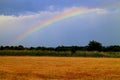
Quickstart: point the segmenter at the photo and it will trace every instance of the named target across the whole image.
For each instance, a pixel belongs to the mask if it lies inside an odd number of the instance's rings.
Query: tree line
[[[120,46],[118,45],[105,46],[101,45],[103,44],[97,41],[92,40],[92,41],[89,42],[87,46],[60,46],[53,48],[55,47],[40,47],[42,46],[36,47],[25,47],[21,45],[17,46],[0,46],[0,50],[35,50],[50,51],[58,51],[56,52],[63,51],[72,51],[70,52],[75,53],[77,51],[92,51],[107,52],[120,52]]]

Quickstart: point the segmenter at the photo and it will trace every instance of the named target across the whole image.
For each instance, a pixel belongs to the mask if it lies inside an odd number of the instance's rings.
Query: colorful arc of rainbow
[[[35,26],[34,26],[26,31],[22,34],[20,35],[16,38],[15,38],[14,42],[17,42],[21,40],[28,35],[42,28],[43,27],[47,26],[51,24],[62,20],[76,16],[86,13],[88,13],[93,11],[97,8],[85,9],[80,9],[82,8],[76,10],[65,12],[64,12],[54,17],[44,21]],[[118,6],[116,7],[120,6],[119,4],[115,4],[117,5],[107,6],[109,5],[100,7],[101,8],[110,8],[114,6]]]
[[[86,13],[93,10],[90,9],[86,10],[84,10],[78,9],[80,10],[71,11],[68,13],[69,12],[65,13],[61,13],[61,14],[54,17],[50,19],[46,20],[35,26],[31,28],[16,38],[14,42],[22,40],[23,38],[32,33],[40,29],[41,28],[49,25],[56,22],[69,18],[82,14],[86,12]]]

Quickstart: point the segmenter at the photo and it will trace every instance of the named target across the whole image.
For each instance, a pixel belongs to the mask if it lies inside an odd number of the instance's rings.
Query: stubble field
[[[53,80],[53,79],[58,80],[93,80],[120,80],[120,58],[92,58],[74,57],[30,57],[26,56],[22,57],[12,56],[1,56],[0,59],[0,80],[50,80],[48,79]]]

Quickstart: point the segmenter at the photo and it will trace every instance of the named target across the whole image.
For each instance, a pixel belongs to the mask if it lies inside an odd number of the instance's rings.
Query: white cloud
[[[113,13],[117,12],[116,13],[120,12],[120,10],[119,9],[112,11],[106,9],[102,9],[98,8],[88,10],[90,9],[88,8],[80,7],[76,7],[64,8],[63,10],[59,11],[49,11],[55,7],[51,5],[50,7],[49,5],[49,10],[47,11],[41,11],[36,13],[28,12],[27,12],[23,15],[16,16],[12,15],[7,16],[3,15],[0,15],[0,24],[4,23],[3,24],[5,23],[3,22],[10,22],[15,21],[15,22],[19,21],[17,22],[22,21],[26,21],[32,19],[38,19],[39,17],[39,20],[43,21],[45,19],[49,19],[56,16],[60,14],[67,13],[79,10],[83,11],[87,10],[85,11],[89,10],[89,13],[88,14],[94,13],[97,14],[107,14],[115,12]]]

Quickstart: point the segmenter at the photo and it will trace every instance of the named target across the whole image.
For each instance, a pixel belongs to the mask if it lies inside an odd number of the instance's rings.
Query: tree
[[[17,50],[23,50],[25,48],[21,45],[20,44],[17,48],[19,49]]]
[[[76,46],[71,46],[71,54],[72,56],[75,52],[76,53],[78,47]]]
[[[3,50],[5,48],[2,46],[0,46],[0,50]]]
[[[112,45],[107,47],[106,46],[106,51],[110,51],[113,52],[111,51],[115,52],[119,52],[120,50],[120,46],[118,45]]]
[[[10,47],[9,46],[5,46],[4,49],[6,50],[10,50]]]
[[[88,51],[101,51],[102,49],[102,44],[96,41],[93,40],[89,42],[88,47]]]

